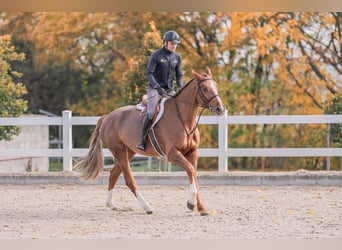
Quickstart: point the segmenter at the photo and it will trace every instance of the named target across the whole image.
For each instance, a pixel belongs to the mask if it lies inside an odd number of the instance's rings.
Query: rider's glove
[[[163,88],[159,86],[157,88],[159,95],[164,96],[168,95],[167,94],[167,91]]]

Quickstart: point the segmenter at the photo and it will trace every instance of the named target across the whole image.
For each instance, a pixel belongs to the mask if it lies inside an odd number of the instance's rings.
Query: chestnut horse
[[[201,215],[208,215],[209,211],[204,207],[200,198],[197,171],[198,150],[200,139],[200,135],[197,127],[196,118],[199,107],[207,108],[217,115],[223,115],[225,108],[219,96],[216,82],[212,78],[210,68],[206,66],[205,73],[200,74],[193,71],[193,78],[178,91],[173,97],[166,100],[164,106],[164,114],[159,121],[154,127],[154,131],[159,143],[160,147],[167,157],[168,161],[176,165],[183,167],[187,173],[190,185],[189,192],[189,197],[187,201],[187,207],[193,211],[196,206]],[[115,164],[110,173],[109,180],[107,200],[107,204],[112,210],[119,209],[114,202],[112,196],[114,187],[121,173],[123,173],[125,183],[133,193],[138,200],[144,210],[149,214],[153,213],[153,209],[138,189],[138,186],[130,168],[130,161],[134,156],[137,153],[147,156],[159,156],[148,138],[146,141],[146,152],[135,148],[140,139],[141,127],[141,120],[139,116],[140,111],[134,105],[130,105],[119,108],[100,118],[91,137],[90,142],[88,155],[76,164],[75,168],[80,169],[80,177],[87,180],[95,179],[101,174],[104,165],[102,149],[102,143],[109,149],[115,160]]]

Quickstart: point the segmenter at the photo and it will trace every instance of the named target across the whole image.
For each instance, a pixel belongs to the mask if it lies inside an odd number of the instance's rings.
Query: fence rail
[[[199,148],[199,157],[218,157],[218,172],[224,172],[228,171],[228,157],[315,157],[319,156],[330,157],[342,157],[342,148],[329,148],[327,143],[327,148],[228,148],[228,124],[329,124],[342,123],[342,115],[296,115],[266,116],[228,116],[226,112],[224,116],[201,116],[199,124],[210,125],[218,125],[218,148]],[[63,149],[12,149],[0,150],[0,157],[59,157],[63,158],[63,171],[72,171],[72,157],[81,157],[87,154],[88,148],[72,148],[72,126],[79,125],[95,125],[100,117],[97,116],[72,117],[72,112],[67,110],[62,112],[62,117],[48,117],[0,118],[0,126],[20,126],[35,125],[62,126],[63,136]],[[111,157],[110,150],[104,149],[104,156]]]

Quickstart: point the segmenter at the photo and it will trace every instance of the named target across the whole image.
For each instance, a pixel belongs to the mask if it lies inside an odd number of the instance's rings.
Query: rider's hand
[[[172,90],[168,92],[169,97],[170,96],[173,96],[177,93],[173,90]]]
[[[167,91],[163,88],[159,86],[157,89],[159,94],[159,95],[166,96],[167,95]]]

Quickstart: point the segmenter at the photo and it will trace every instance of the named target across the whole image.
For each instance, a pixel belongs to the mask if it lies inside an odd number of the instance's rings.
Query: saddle
[[[165,101],[169,98],[165,97],[162,97],[160,101],[158,102],[155,113],[153,117],[152,123],[151,127],[154,127],[159,121],[163,115],[164,113],[164,105]],[[141,102],[136,105],[136,109],[140,111],[139,116],[141,124],[142,124],[144,116],[146,115],[147,111],[147,106],[142,104],[142,102]]]
[[[155,113],[152,120],[152,124],[148,130],[147,134],[150,141],[155,151],[161,156],[166,156],[166,155],[161,148],[159,144],[153,129],[155,125],[159,122],[164,113],[164,106],[165,102],[168,98],[166,97],[162,97],[160,101],[158,102]],[[147,112],[147,108],[146,105],[142,105],[142,103],[140,103],[136,105],[136,109],[140,111],[139,116],[141,125]]]

